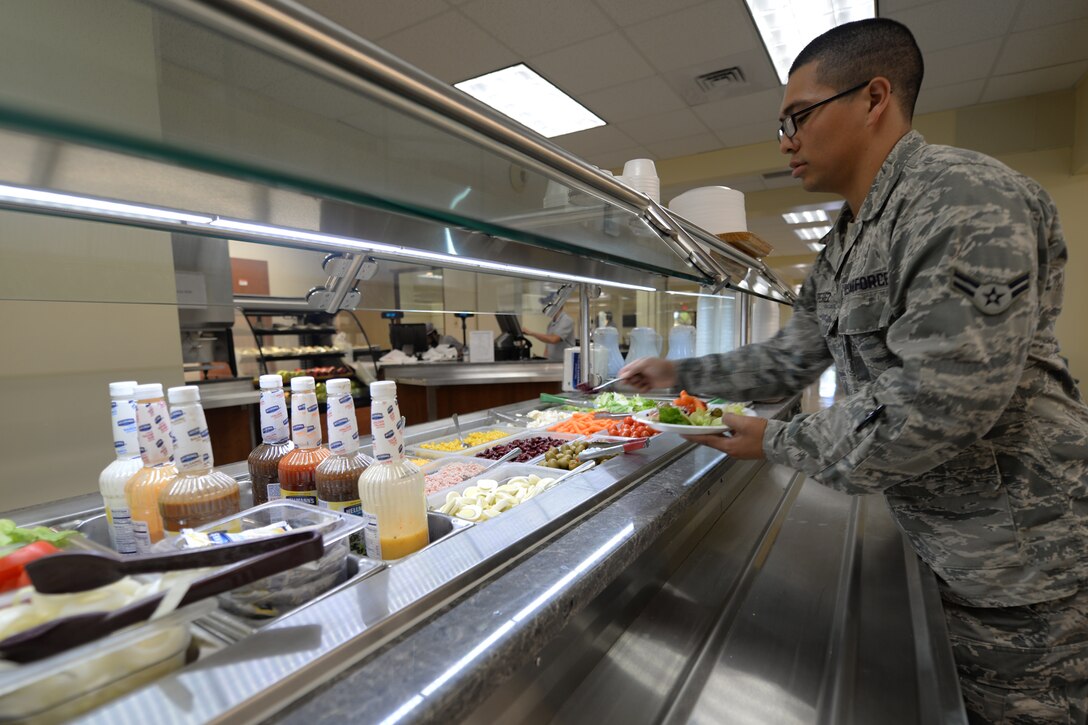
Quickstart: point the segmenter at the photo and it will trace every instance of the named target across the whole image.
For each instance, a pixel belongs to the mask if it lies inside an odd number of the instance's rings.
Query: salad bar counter
[[[857,713],[875,713],[890,697],[898,705],[882,722],[957,722],[958,693],[933,579],[904,547],[881,502],[842,497],[780,467],[737,461],[687,442],[664,426],[698,427],[702,409],[686,398],[651,400],[608,393],[594,400],[524,403],[463,416],[458,429],[445,420],[407,428],[405,442],[410,455],[419,455],[428,488],[430,546],[394,562],[360,555],[350,515],[277,500],[252,509],[244,463],[222,467],[242,483],[242,514],[187,536],[210,536],[286,524],[296,531],[319,531],[324,543],[312,561],[34,663],[4,663],[0,673],[0,721],[57,722],[83,712],[87,722],[306,722],[570,722],[686,720],[723,721],[722,706],[749,722],[844,722],[844,701]],[[59,544],[102,549],[109,544],[100,507],[92,496],[10,513],[14,524],[78,532]],[[187,576],[145,575],[117,582],[121,608],[155,590],[176,602],[205,570]],[[49,685],[72,668],[94,675],[85,689]],[[495,448],[518,449],[519,441],[532,456],[520,463],[492,461]],[[87,591],[50,616],[64,618],[90,607]],[[486,442],[448,452],[443,444],[475,433]],[[747,409],[769,417],[791,412],[778,404]],[[166,539],[157,552],[183,552],[183,539]],[[43,595],[19,591],[27,607],[42,606]],[[715,403],[698,401],[713,429]],[[673,408],[688,422],[661,423]],[[589,420],[621,425],[589,431]],[[769,694],[752,701],[753,681]],[[617,437],[612,432],[635,432],[645,437]]]

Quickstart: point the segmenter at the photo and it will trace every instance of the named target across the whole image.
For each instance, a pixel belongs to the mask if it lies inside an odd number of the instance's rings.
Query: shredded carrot
[[[594,413],[589,413],[575,413],[568,419],[552,426],[547,429],[550,431],[586,435],[598,432],[607,428],[613,422],[606,418],[598,419],[594,417]]]

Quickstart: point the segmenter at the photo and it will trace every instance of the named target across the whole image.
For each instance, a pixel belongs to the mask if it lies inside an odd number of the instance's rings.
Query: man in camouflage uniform
[[[1060,309],[1066,248],[1053,202],[1038,184],[983,154],[928,144],[909,125],[922,76],[922,59],[910,31],[894,21],[880,19],[842,25],[811,42],[792,67],[783,103],[780,145],[806,189],[839,193],[847,200],[798,298],[789,324],[772,339],[727,353],[672,363],[659,359],[635,361],[620,372],[641,390],[677,385],[734,399],[767,398],[801,391],[833,363],[845,396],[826,410],[784,421],[726,416],[734,437],[692,437],[739,458],[764,458],[801,470],[824,485],[855,495],[882,491],[899,526],[938,577],[967,709],[973,722],[1085,722],[1088,701],[1088,413],[1059,349],[1053,328]]]

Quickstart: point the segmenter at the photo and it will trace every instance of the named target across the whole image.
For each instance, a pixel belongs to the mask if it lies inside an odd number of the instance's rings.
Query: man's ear
[[[889,113],[897,112],[897,107],[892,97],[893,91],[890,81],[886,77],[877,76],[870,83],[867,90],[869,105],[869,122],[875,123]]]

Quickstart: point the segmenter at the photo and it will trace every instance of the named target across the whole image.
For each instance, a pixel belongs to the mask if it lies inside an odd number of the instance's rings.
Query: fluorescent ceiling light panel
[[[544,136],[549,138],[605,125],[604,121],[524,64],[518,64],[455,84],[457,88]]]
[[[847,22],[876,17],[874,0],[745,0],[782,85],[787,83],[789,69],[796,57],[811,40],[830,29]]]
[[[798,237],[804,240],[816,240],[821,238],[831,231],[831,226],[828,225],[824,226],[819,226],[796,229],[793,230]]]
[[[788,224],[798,224],[820,222],[829,222],[830,218],[827,212],[822,209],[804,211],[787,213],[782,215],[783,220]]]
[[[822,243],[818,242],[810,242],[807,246],[814,252],[819,252],[823,250],[826,245]]]

